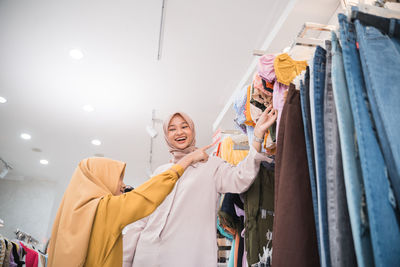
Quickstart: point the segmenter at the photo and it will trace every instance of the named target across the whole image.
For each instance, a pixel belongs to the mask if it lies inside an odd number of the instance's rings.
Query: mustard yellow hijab
[[[123,178],[126,164],[125,163],[105,158],[88,158],[80,162],[71,179],[70,183],[65,192],[54,222],[49,246],[48,259],[48,266],[53,267],[76,266],[83,266],[85,262],[92,227],[97,207],[101,198],[109,194],[114,194],[117,190],[119,180]]]

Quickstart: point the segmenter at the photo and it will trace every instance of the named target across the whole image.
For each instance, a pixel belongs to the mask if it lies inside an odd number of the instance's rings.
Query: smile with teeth
[[[176,138],[175,141],[177,141],[179,143],[184,143],[185,142],[187,138],[185,137],[178,137],[180,138]]]

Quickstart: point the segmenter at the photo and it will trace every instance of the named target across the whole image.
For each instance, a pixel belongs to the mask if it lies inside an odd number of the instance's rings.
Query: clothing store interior
[[[79,267],[83,266],[130,267],[218,267],[397,267],[400,263],[400,0],[302,0],[200,1],[184,0],[110,1],[0,0],[0,267]]]

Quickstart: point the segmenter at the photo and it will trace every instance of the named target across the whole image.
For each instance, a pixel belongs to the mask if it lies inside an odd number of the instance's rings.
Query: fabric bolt
[[[389,199],[390,187],[385,164],[381,150],[378,143],[374,129],[374,125],[370,115],[369,104],[366,92],[365,84],[362,72],[360,58],[357,48],[356,41],[356,34],[354,24],[348,22],[345,15],[339,13],[340,37],[342,45],[344,67],[357,137],[357,142],[363,176],[371,237],[375,266],[399,266],[400,262],[400,232],[394,209]]]
[[[324,125],[326,162],[327,198],[329,239],[331,263],[332,267],[338,267],[357,266],[348,212],[345,188],[339,135],[335,103],[333,94],[332,77],[331,68],[332,70],[332,64],[331,41],[327,40],[325,43],[326,52],[326,71],[324,99]]]
[[[248,155],[249,151],[247,150],[234,150],[234,143],[231,137],[226,137],[221,143],[220,155],[222,159],[233,165],[237,165],[240,162]]]
[[[391,32],[384,34],[376,28],[382,24],[369,23],[373,26],[365,26],[357,20],[355,22],[360,55],[362,66],[369,102],[371,106],[372,116],[374,120],[378,139],[385,161],[392,188],[394,192],[395,198],[391,197],[394,206],[396,206],[398,222],[400,223],[400,140],[400,107],[399,103],[400,95],[399,87],[400,81],[400,35],[394,38]],[[400,24],[400,20],[389,19],[385,19],[386,23],[395,23],[399,28]]]
[[[309,174],[308,169],[306,148],[300,103],[300,96],[298,91],[291,85],[288,92],[287,101],[283,110],[282,121],[280,128],[275,161],[274,210],[275,214],[274,221],[272,262],[272,266],[277,267],[288,266],[308,267],[319,266],[318,250],[314,218]]]
[[[324,132],[324,122],[323,118],[324,110],[324,94],[326,70],[326,50],[319,46],[317,46],[314,57],[313,65],[314,74],[313,78],[314,88],[314,104],[315,132],[313,133],[314,143],[314,151],[316,171],[317,193],[318,205],[319,227],[320,249],[320,258],[322,267],[330,267],[330,254],[329,243],[327,210],[326,166],[325,141]]]
[[[23,247],[27,254],[25,259],[25,263],[26,267],[38,267],[38,253],[34,250],[31,249],[26,246],[21,242],[20,245]]]
[[[313,208],[316,230],[318,246],[318,251],[320,250],[319,231],[318,206],[316,181],[315,174],[315,169],[314,148],[312,128],[311,121],[310,98],[310,69],[311,68],[307,67],[304,79],[301,83],[300,87],[300,95],[302,112],[302,116],[304,127],[305,140],[307,156],[307,160],[309,172],[312,197]]]
[[[200,267],[215,266],[217,259],[216,224],[216,215],[218,206],[219,193],[240,193],[246,190],[252,183],[258,172],[261,161],[267,160],[266,156],[258,152],[251,146],[248,156],[236,167],[212,155],[206,163],[200,163],[197,167],[189,166],[174,188],[174,189],[156,211],[146,218],[129,226],[124,237],[124,266],[187,266],[188,262]],[[154,172],[157,173],[168,167],[168,165],[163,165]],[[137,223],[144,223],[139,229],[134,227]],[[202,248],[202,254],[197,250]]]
[[[332,82],[337,115],[338,127],[340,138],[345,188],[348,208],[356,257],[358,266],[362,267],[369,266],[374,266],[372,248],[368,224],[368,219],[367,215],[362,208],[362,199],[365,195],[358,152],[356,146],[354,122],[352,114],[344,69],[342,51],[339,42],[335,33],[333,31],[332,36]]]
[[[274,170],[267,170],[267,168],[261,165],[259,172],[253,183],[247,191],[243,194],[244,198],[245,222],[245,246],[247,253],[247,261],[249,265],[259,262],[259,254],[263,255],[263,247],[266,247],[268,240],[265,238],[268,231],[273,231],[274,199]]]
[[[299,75],[302,71],[306,70],[307,65],[307,61],[297,61],[292,59],[286,52],[275,57],[274,62],[274,67],[276,75],[277,80],[278,82],[283,84],[289,86],[295,77]]]

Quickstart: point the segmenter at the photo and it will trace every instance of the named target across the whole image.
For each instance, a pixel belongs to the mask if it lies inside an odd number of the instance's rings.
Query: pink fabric
[[[38,253],[35,251],[27,247],[21,242],[20,241],[20,245],[23,247],[27,254],[25,258],[25,261],[26,267],[38,267]]]
[[[176,112],[171,115],[165,120],[163,125],[164,137],[167,144],[169,148],[169,152],[173,155],[172,156],[171,162],[176,163],[187,154],[191,153],[197,149],[195,146],[196,141],[195,134],[195,128],[194,123],[190,117],[186,114],[182,112]],[[171,120],[175,115],[181,115],[183,118],[188,124],[193,133],[193,139],[189,146],[186,148],[182,150],[175,147],[170,143],[167,136],[168,136],[168,127]]]
[[[276,80],[276,76],[274,66],[275,55],[269,54],[271,55],[265,55],[260,57],[258,65],[258,72],[261,77],[271,82],[275,81],[274,85],[273,96],[273,107],[278,110],[278,114],[276,124],[277,122],[276,129],[276,140],[278,137],[279,125],[283,108],[285,101],[284,97],[284,93],[288,90],[289,86],[280,83]]]
[[[237,167],[225,162],[220,158],[211,156],[206,163],[199,163],[197,167],[188,167],[171,192],[160,206],[149,216],[126,227],[123,239],[124,244],[123,267],[160,266],[172,267],[189,266],[216,267],[217,261],[216,221],[217,216],[219,193],[240,193],[246,190],[253,182],[259,170],[260,162],[266,160],[266,155],[257,152],[252,146],[248,155]],[[168,168],[171,164],[166,164],[158,168],[155,173],[159,173]]]

